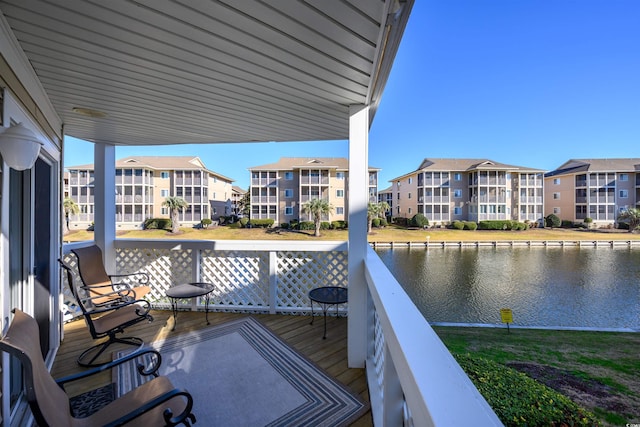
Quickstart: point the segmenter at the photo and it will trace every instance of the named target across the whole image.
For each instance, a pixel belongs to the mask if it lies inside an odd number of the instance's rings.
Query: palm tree
[[[622,212],[618,217],[618,221],[627,223],[629,226],[629,232],[633,232],[635,230],[640,226],[640,209],[636,208],[628,208]]]
[[[312,199],[302,204],[301,209],[304,214],[312,214],[315,226],[315,231],[314,236],[319,237],[320,235],[320,229],[322,217],[323,215],[327,215],[331,212],[333,208],[327,200],[321,199]]]
[[[368,233],[371,233],[372,229],[372,223],[374,218],[379,218],[384,217],[386,211],[390,209],[389,203],[383,201],[383,202],[374,203],[370,202],[368,204],[367,216],[368,226]]]
[[[73,199],[66,197],[63,202],[63,207],[65,216],[65,220],[63,224],[63,235],[68,234],[69,230],[69,215],[77,215],[80,211],[80,209]]]
[[[179,232],[179,210],[185,208],[189,206],[187,202],[183,199],[179,197],[170,196],[165,199],[162,205],[168,207],[170,211],[170,215],[172,224],[171,232],[175,234]]]

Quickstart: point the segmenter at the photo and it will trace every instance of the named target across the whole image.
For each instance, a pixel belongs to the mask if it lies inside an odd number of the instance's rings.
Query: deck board
[[[287,343],[364,399],[369,400],[365,370],[348,368],[347,355],[347,319],[331,317],[327,319],[327,339],[322,340],[323,330],[323,319],[317,316],[311,326],[309,316],[253,314],[251,316],[261,322]],[[205,316],[203,312],[179,312],[175,331],[170,331],[174,324],[171,312],[167,310],[155,310],[151,313],[154,317],[154,322],[143,322],[127,330],[125,335],[133,335],[141,337],[145,342],[151,342],[206,327]],[[65,324],[63,342],[57,354],[52,373],[55,379],[85,370],[77,365],[76,358],[85,349],[94,344],[82,319]],[[112,383],[111,372],[106,372],[76,384],[69,384],[66,391],[71,396]],[[216,325],[247,316],[247,314],[217,313],[209,313],[210,325]],[[369,411],[350,425],[360,427],[372,426],[371,412]]]

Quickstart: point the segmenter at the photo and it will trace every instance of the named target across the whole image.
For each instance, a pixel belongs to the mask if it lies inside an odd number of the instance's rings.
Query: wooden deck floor
[[[310,316],[276,315],[250,315],[260,321],[278,335],[290,345],[367,401],[369,400],[365,369],[350,369],[347,365],[347,319],[331,317],[327,320],[327,340],[322,339],[323,327],[322,318],[316,318],[313,325],[309,325]],[[170,311],[156,311],[152,312],[155,320],[150,323],[144,322],[129,329],[127,335],[139,336],[146,342],[151,342],[178,334],[205,327],[205,316],[203,312],[179,312],[176,331],[171,331],[173,320]],[[77,320],[64,325],[65,337],[59,350],[52,370],[53,376],[57,378],[79,372],[84,369],[77,365],[76,358],[85,349],[94,344],[83,320]],[[67,393],[71,396],[111,383],[111,372],[105,372],[93,377],[91,381],[82,381],[77,384],[69,384],[66,388]],[[247,315],[228,313],[209,313],[209,319],[212,326]],[[351,425],[356,427],[373,426],[370,411]],[[188,384],[180,385],[188,389]]]

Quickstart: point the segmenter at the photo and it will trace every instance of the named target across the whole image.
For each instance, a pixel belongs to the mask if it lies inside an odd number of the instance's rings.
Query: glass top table
[[[311,301],[312,318],[310,324],[313,324],[314,317],[313,302],[317,303],[322,307],[324,319],[324,332],[323,339],[326,339],[326,319],[327,311],[331,305],[335,305],[336,309],[336,317],[338,313],[338,305],[346,303],[348,300],[348,292],[347,288],[334,286],[326,286],[312,289],[309,293],[309,297]]]

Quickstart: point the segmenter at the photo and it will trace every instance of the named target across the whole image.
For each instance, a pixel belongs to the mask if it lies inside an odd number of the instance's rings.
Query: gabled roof
[[[416,170],[390,180],[395,181],[402,178],[413,175],[420,171],[460,172],[468,172],[484,170],[500,171],[526,173],[543,173],[544,171],[540,169],[531,168],[501,163],[488,159],[472,159],[450,158],[425,158]]]
[[[333,169],[343,171],[348,171],[348,159],[344,158],[310,157],[282,157],[277,162],[248,168],[249,171],[272,171],[287,170],[310,169]],[[370,171],[380,170],[377,168],[369,167]]]
[[[234,180],[209,169],[205,165],[199,157],[195,156],[129,156],[116,160],[116,168],[143,168],[162,171],[177,170],[203,170],[212,175],[225,181],[233,182]],[[94,170],[94,164],[86,164],[88,165],[72,166],[66,168],[69,170]]]
[[[544,175],[547,177],[562,175],[588,172],[626,172],[631,173],[636,172],[640,172],[640,158],[618,158],[614,159],[571,159],[564,163],[556,169]]]

